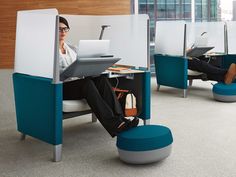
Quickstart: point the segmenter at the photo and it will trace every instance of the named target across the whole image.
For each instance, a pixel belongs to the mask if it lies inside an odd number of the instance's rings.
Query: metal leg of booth
[[[189,81],[189,85],[191,88],[193,81],[191,78]]]
[[[20,140],[25,140],[26,139],[26,135],[22,133],[21,132]]]
[[[150,119],[146,119],[144,120],[143,121],[144,125],[150,125]]]
[[[157,91],[161,90],[160,89],[160,84],[157,84]]]
[[[183,89],[183,97],[186,98],[187,98],[187,89]]]
[[[97,118],[95,114],[93,112],[92,114],[92,122],[97,122]]]
[[[58,162],[61,161],[62,157],[62,144],[58,144],[60,145],[54,145],[53,160],[54,162]]]

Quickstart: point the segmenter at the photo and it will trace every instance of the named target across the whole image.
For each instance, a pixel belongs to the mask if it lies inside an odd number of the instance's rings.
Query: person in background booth
[[[139,118],[135,118],[132,120],[126,119],[123,114],[123,111],[119,102],[107,78],[101,75],[102,76],[92,78],[90,77],[83,79],[78,79],[66,82],[63,83],[63,100],[75,100],[86,99],[87,102],[91,109],[105,129],[107,130],[112,137],[116,136],[119,133],[133,127],[137,126],[139,122]],[[77,59],[77,54],[75,48],[67,44],[65,41],[66,36],[70,29],[68,22],[65,18],[59,16],[59,60],[60,72],[61,72]]]
[[[228,69],[225,69],[217,67],[205,61],[204,62],[205,56],[203,55],[199,57],[192,57],[194,58],[188,57],[188,69],[195,71],[204,73],[206,76],[207,77],[203,79],[216,81],[218,82],[222,82],[226,84],[231,84],[234,80],[236,76],[236,64],[232,63]],[[190,48],[187,50],[187,54],[190,50],[192,50],[195,45],[197,45],[196,43],[200,43],[203,45],[207,45],[207,39],[205,35],[207,34],[207,32],[203,32],[195,43],[195,44],[192,44]]]
[[[207,80],[211,80],[219,82],[222,82],[226,84],[230,84],[235,80],[236,74],[236,64],[234,63],[232,63],[228,69],[219,68],[207,62],[200,59],[194,58],[188,58],[188,69],[206,74]]]

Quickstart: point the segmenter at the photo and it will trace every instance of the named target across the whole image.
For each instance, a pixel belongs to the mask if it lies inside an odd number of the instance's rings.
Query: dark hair
[[[70,29],[68,22],[65,18],[60,16],[59,19],[59,23],[62,23],[66,25],[68,29],[69,27]]]

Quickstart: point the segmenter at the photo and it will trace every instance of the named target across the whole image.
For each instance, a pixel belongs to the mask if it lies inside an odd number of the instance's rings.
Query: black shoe
[[[128,120],[130,121],[124,121],[124,122],[121,126],[116,128],[113,133],[113,137],[118,135],[120,133],[134,127],[138,127],[137,126],[139,123],[139,119],[135,117],[132,121]]]
[[[116,136],[120,133],[124,131],[129,129],[129,122],[125,122],[125,120],[122,125],[117,127],[118,128],[115,128],[114,132],[113,130],[113,135]]]
[[[137,127],[139,123],[139,118],[135,117],[132,121],[129,122],[129,128]]]

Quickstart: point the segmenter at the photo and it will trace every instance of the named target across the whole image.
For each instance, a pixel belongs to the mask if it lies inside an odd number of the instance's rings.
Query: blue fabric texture
[[[236,55],[234,55],[230,54],[232,55],[227,54],[229,55],[224,55],[223,58],[222,64],[223,68],[227,69],[227,67],[228,69],[231,63],[236,63]]]
[[[165,147],[171,144],[172,144],[173,140],[172,134],[169,128],[165,127],[166,126],[154,125],[148,125],[144,126],[139,126],[123,132],[118,135],[117,138],[117,142],[116,144],[119,149],[130,151],[146,151],[158,149]]]
[[[15,97],[15,103],[17,122],[17,127],[19,131],[25,134],[41,140],[48,143],[55,145],[62,143],[62,84],[52,84],[52,79],[45,78],[26,75],[24,74],[14,73],[13,76],[14,93]]]
[[[150,111],[151,113],[151,106],[150,108],[151,98],[151,75],[149,71],[146,71],[143,75],[143,83],[142,96],[143,100],[142,107],[142,112],[138,117],[143,119],[146,120],[151,118]]]
[[[163,85],[171,87],[183,89],[187,89],[188,71],[187,73],[188,64],[187,59],[183,57],[179,57],[173,56],[164,55],[156,54],[154,57],[154,58],[156,73],[157,84],[159,85]]]
[[[213,92],[220,95],[230,95],[228,96],[232,95],[236,95],[236,83],[234,83],[227,85],[223,83],[218,83],[214,85],[213,88]]]

